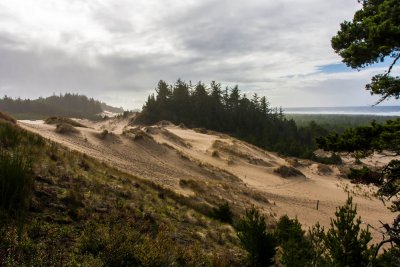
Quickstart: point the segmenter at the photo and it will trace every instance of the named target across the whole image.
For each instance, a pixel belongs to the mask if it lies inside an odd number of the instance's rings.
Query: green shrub
[[[213,208],[213,217],[218,220],[225,223],[232,223],[233,218],[233,214],[231,210],[228,202],[221,204],[216,208]]]
[[[251,209],[247,210],[245,216],[237,223],[236,228],[238,232],[238,237],[243,248],[247,251],[249,263],[253,266],[271,266],[274,262],[274,257],[276,253],[275,249],[276,241],[273,234],[267,232],[267,226],[264,218],[254,206]]]
[[[28,207],[33,188],[34,182],[31,171],[31,163],[22,150],[16,150],[11,152],[4,150],[0,150],[0,208],[4,210],[17,212],[23,210]]]
[[[367,184],[372,183],[376,185],[380,185],[383,181],[383,175],[380,173],[372,170],[365,166],[362,166],[364,167],[360,169],[356,169],[350,168],[350,171],[347,176],[352,182],[357,183],[363,183]]]

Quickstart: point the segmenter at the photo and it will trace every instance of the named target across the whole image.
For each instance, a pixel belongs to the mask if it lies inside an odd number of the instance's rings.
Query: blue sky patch
[[[346,66],[346,64],[342,63],[335,63],[333,64],[324,65],[320,66],[317,66],[317,72],[320,73],[334,73],[347,72],[358,71],[356,70]],[[370,65],[360,69],[360,70],[364,69],[379,68],[383,67],[388,68],[391,63],[392,63],[393,59],[394,58],[386,57],[384,62],[381,62]]]
[[[337,63],[335,64],[331,64],[319,66],[317,66],[318,70],[317,72],[328,73],[335,73],[344,72],[357,71],[353,69],[349,67],[348,67],[343,63]]]

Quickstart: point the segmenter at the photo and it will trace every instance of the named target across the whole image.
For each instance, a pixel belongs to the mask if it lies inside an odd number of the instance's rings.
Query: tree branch
[[[388,71],[383,75],[387,77],[391,72],[394,66],[400,58],[400,51],[397,56],[395,58],[391,65],[390,64]]]
[[[392,237],[386,240],[381,241],[377,247],[375,251],[374,255],[371,259],[370,264],[369,262],[368,266],[373,266],[373,262],[376,258],[378,254],[379,250],[382,246],[383,245],[386,243],[392,242],[395,241],[395,238]]]

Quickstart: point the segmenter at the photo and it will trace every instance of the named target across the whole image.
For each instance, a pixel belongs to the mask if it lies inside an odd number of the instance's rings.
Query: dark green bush
[[[225,223],[232,223],[233,218],[233,214],[231,210],[228,202],[221,204],[216,208],[213,208],[213,217],[218,220]]]
[[[383,181],[383,175],[380,173],[372,170],[365,166],[362,166],[364,167],[360,169],[356,169],[350,168],[350,171],[347,176],[352,182],[357,183],[363,183],[367,184],[372,183],[376,185],[380,185]]]

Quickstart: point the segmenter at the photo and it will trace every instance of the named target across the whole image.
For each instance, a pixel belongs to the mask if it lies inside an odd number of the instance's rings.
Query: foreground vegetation
[[[120,172],[85,156],[68,150],[21,129],[13,123],[0,119],[0,182],[1,200],[0,207],[0,266],[170,266],[217,265],[221,266],[240,265],[244,253],[240,247],[233,228],[212,219],[210,206],[190,205],[190,201],[154,184]]]
[[[298,221],[284,216],[275,225],[258,210],[250,205],[246,211],[223,201],[213,207],[190,197],[184,197],[150,182],[139,179],[113,169],[84,155],[71,151],[18,127],[11,117],[1,114],[0,119],[0,195],[0,265],[9,266],[266,266],[273,265],[296,266],[365,266],[373,261],[375,266],[394,266],[399,255],[397,248],[386,252],[374,260],[376,248],[370,244],[371,239],[368,229],[361,229],[361,221],[356,215],[356,209],[350,197],[344,206],[338,208],[330,228],[325,232],[318,224],[306,232]],[[194,188],[200,186],[194,180],[181,183]]]

